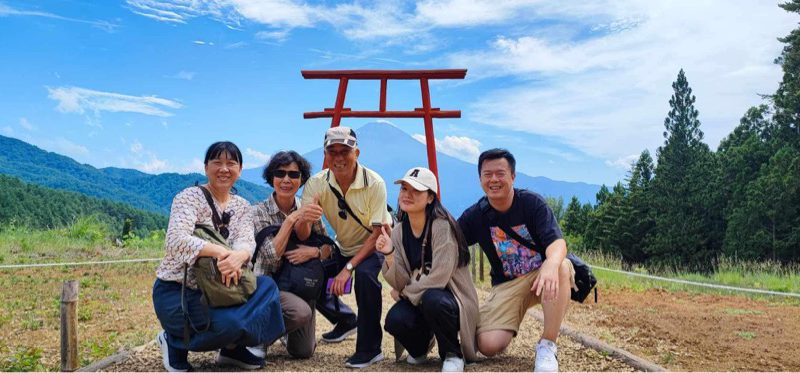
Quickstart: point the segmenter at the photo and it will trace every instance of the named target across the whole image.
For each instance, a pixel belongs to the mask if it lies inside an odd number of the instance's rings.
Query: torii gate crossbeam
[[[331,127],[339,126],[342,117],[377,118],[424,118],[428,165],[431,170],[439,179],[433,127],[433,118],[461,118],[461,110],[443,110],[431,106],[429,79],[465,79],[467,69],[439,69],[437,70],[302,70],[301,74],[306,79],[331,79],[340,80],[334,107],[315,112],[304,112],[304,119],[323,118],[331,117]],[[420,80],[422,107],[407,111],[386,111],[386,104],[388,80]],[[380,88],[379,109],[375,111],[356,111],[344,107],[345,98],[349,80],[380,80]],[[441,198],[441,189],[439,185],[440,196]]]

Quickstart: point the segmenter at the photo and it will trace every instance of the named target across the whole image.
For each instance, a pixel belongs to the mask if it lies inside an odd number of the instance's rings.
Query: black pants
[[[382,333],[380,322],[380,318],[382,311],[382,286],[378,278],[384,258],[382,254],[376,252],[367,257],[355,268],[353,282],[359,317],[353,311],[336,297],[323,291],[316,305],[316,309],[333,324],[357,322],[356,353],[375,354],[381,351]],[[351,258],[343,256],[338,252],[334,252],[332,258],[325,262],[326,277],[334,277],[342,270]]]
[[[463,358],[458,338],[459,326],[459,307],[455,298],[448,289],[429,289],[424,293],[419,306],[414,306],[409,300],[401,299],[389,310],[385,322],[385,330],[394,336],[413,357],[419,357],[427,354],[430,339],[435,336],[438,346],[440,358],[444,360],[449,352]]]

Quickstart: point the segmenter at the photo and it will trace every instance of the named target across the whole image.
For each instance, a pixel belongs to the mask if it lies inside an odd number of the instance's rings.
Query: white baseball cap
[[[425,191],[430,190],[437,194],[438,194],[438,187],[437,178],[431,170],[423,167],[415,167],[408,170],[403,178],[395,181],[394,184],[401,184],[402,182],[406,182],[418,191]]]
[[[329,128],[326,132],[324,140],[324,147],[326,148],[331,145],[337,143],[346,145],[352,148],[357,147],[357,140],[355,132],[349,127],[342,126],[338,126]]]

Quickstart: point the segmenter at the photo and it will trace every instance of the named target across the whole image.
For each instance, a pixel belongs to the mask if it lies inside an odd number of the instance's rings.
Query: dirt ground
[[[654,289],[642,292],[618,288],[612,289],[600,288],[600,303],[573,304],[565,321],[572,327],[672,370],[715,371],[800,371],[800,305],[735,296],[673,292]],[[80,279],[79,325],[80,359],[84,366],[124,349],[145,344],[152,340],[160,328],[153,312],[150,295],[155,264],[142,264],[84,268],[0,271],[0,370],[57,370],[59,358],[59,299],[61,282],[67,279]],[[291,360],[279,343],[269,351],[267,370],[342,370],[344,360],[355,350],[353,337],[342,343],[333,345],[320,344],[312,360]],[[532,369],[534,346],[541,328],[538,322],[529,317],[506,355],[471,366],[467,370],[503,370],[516,371]],[[582,346],[567,338],[559,340],[559,354],[562,370],[631,370],[623,364]],[[162,370],[159,353],[153,344],[112,370]],[[384,340],[384,350],[387,360],[375,366],[375,370],[413,370],[408,364],[391,362],[392,344],[388,335]],[[215,370],[211,355],[192,354],[191,361],[200,369]],[[331,326],[320,316],[317,329],[318,333],[326,332]],[[418,370],[438,370],[441,364],[437,359]],[[354,297],[348,296],[345,301],[352,303]],[[390,303],[385,299],[384,313]]]
[[[336,371],[347,370],[343,363],[355,350],[355,336],[351,336],[341,343],[331,345],[320,341],[312,358],[305,360],[292,359],[287,353],[285,348],[278,342],[269,349],[264,371]],[[531,317],[527,317],[518,336],[504,355],[467,366],[465,371],[532,371],[535,346],[541,332],[540,325]],[[558,352],[561,371],[632,371],[633,369],[624,363],[587,348],[568,338],[561,338]],[[367,371],[441,371],[441,363],[435,348],[429,355],[429,362],[419,366],[412,366],[406,363],[394,361],[393,340],[389,334],[384,332],[383,347],[384,361],[369,367]],[[106,371],[152,371],[163,370],[161,353],[156,344],[152,343],[141,351],[133,353],[130,359],[110,367]],[[214,364],[215,353],[190,353],[190,362],[197,371],[214,371],[236,368],[232,367],[219,367]],[[332,325],[323,317],[317,317],[317,339],[323,333],[331,329]],[[393,302],[388,291],[384,291],[383,312],[384,316]],[[350,295],[343,298],[346,303],[355,308],[354,296]],[[481,297],[485,296],[486,292],[481,291]]]
[[[713,371],[800,371],[800,306],[782,303],[777,298],[771,301],[751,299],[743,296],[726,296],[710,294],[677,292],[655,289],[639,292],[626,289],[601,290],[600,302],[577,305],[571,309],[567,322],[575,328],[595,336],[615,346],[620,347],[672,370]]]

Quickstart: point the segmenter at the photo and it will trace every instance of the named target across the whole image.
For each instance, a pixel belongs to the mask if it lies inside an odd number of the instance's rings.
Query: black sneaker
[[[182,350],[170,347],[167,341],[168,336],[164,330],[158,334],[156,339],[162,353],[162,360],[165,370],[169,372],[184,372],[191,371],[192,367],[188,362],[188,350]]]
[[[322,341],[329,343],[337,343],[342,341],[349,336],[355,334],[357,331],[357,325],[355,322],[351,323],[345,323],[341,322],[337,323],[332,331],[322,334]]]
[[[357,352],[346,360],[345,366],[352,368],[364,368],[381,361],[384,359],[384,355],[379,351],[377,354],[373,354]]]
[[[234,349],[228,349],[224,348],[220,350],[217,356],[216,363],[222,365],[234,365],[240,368],[250,370],[259,369],[263,367],[265,363],[265,359],[257,356],[252,353],[244,346],[236,346]]]

